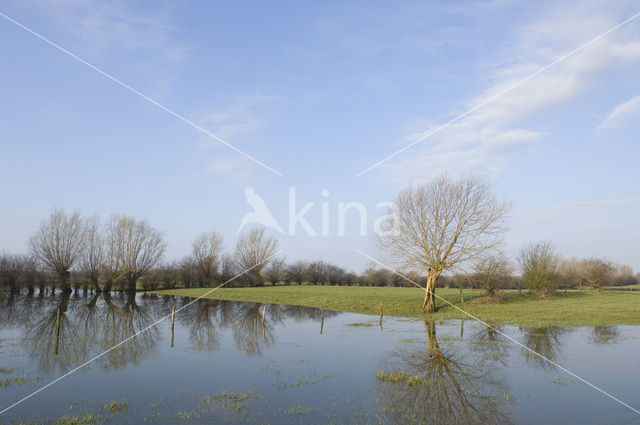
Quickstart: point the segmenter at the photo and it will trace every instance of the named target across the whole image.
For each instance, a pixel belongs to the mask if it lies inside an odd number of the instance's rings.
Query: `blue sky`
[[[331,236],[278,235],[286,259],[323,259],[359,271],[368,261],[354,251],[376,252],[373,238],[358,235],[356,217],[350,217],[345,238],[335,236],[338,202],[360,201],[367,207],[372,225],[378,202],[389,201],[410,182],[422,182],[443,171],[453,174],[472,171],[488,178],[498,194],[514,201],[505,248],[511,254],[530,240],[551,239],[564,256],[599,256],[640,269],[640,226],[635,225],[640,199],[638,164],[640,119],[640,18],[634,20],[363,175],[359,172],[639,12],[640,6],[634,1],[534,2],[499,0],[480,2],[275,2],[116,1],[112,2],[2,0],[0,11],[284,174],[279,177],[0,17],[0,196],[0,251],[25,252],[27,239],[54,206],[105,216],[117,212],[144,218],[167,234],[169,260],[189,254],[191,241],[203,230],[219,230],[231,251],[242,216],[250,210],[243,193],[247,185],[260,194],[283,227],[287,224],[289,187],[295,187],[300,204],[314,202],[307,221],[320,231],[320,202],[329,202]]]

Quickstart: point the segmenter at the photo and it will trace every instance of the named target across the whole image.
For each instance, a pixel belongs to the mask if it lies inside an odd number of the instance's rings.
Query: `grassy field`
[[[445,288],[437,290],[436,294],[483,321],[494,323],[517,324],[525,326],[556,325],[576,326],[583,325],[640,324],[640,292],[596,292],[592,290],[560,292],[553,298],[540,298],[526,291],[501,291],[506,300],[498,304],[483,303],[483,290],[464,290],[465,303],[461,305],[459,290]],[[424,291],[417,288],[345,287],[331,286],[306,286],[284,286],[249,288],[221,288],[209,294],[205,298],[308,306],[348,312],[380,315],[379,304],[383,303],[384,316],[422,317],[421,306]],[[471,317],[438,299],[438,311],[430,316],[437,320]],[[157,291],[153,293],[197,297],[211,290],[206,288]]]

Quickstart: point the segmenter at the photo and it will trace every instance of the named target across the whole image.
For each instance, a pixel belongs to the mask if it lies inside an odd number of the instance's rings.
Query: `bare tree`
[[[288,265],[286,272],[287,278],[290,282],[294,282],[300,285],[304,284],[307,277],[307,270],[309,266],[307,262],[300,260]]]
[[[614,268],[611,263],[597,258],[591,258],[582,261],[586,280],[592,288],[599,291],[604,284],[612,282],[614,274]]]
[[[488,184],[475,177],[468,177],[455,180],[443,175],[427,184],[418,186],[410,186],[398,195],[395,205],[395,222],[392,229],[379,236],[379,246],[405,267],[428,272],[423,309],[426,313],[435,311],[435,292],[438,278],[443,271],[463,264],[489,249],[497,247],[502,240],[501,235],[506,229],[504,219],[510,208],[510,202],[496,199]]]
[[[286,266],[285,264],[285,260],[280,258],[274,258],[269,265],[265,267],[265,277],[272,285],[276,285],[286,279],[285,274],[285,270]]]
[[[107,227],[107,267],[108,275],[105,290],[110,290],[112,284],[118,277],[125,277],[130,291],[135,291],[137,281],[145,274],[161,261],[165,251],[166,245],[162,233],[151,227],[145,220],[139,221],[132,217],[113,215]]]
[[[114,214],[110,218],[105,227],[105,251],[104,255],[105,281],[104,289],[107,293],[110,291],[114,282],[122,276],[125,263],[126,237],[127,231],[124,229],[125,223],[120,216]]]
[[[71,292],[69,281],[71,268],[76,265],[83,252],[86,229],[86,224],[77,210],[68,216],[62,209],[54,209],[50,215],[49,220],[43,221],[39,229],[29,242],[30,248],[34,255],[51,271],[60,278],[62,289],[66,292]]]
[[[483,256],[475,265],[474,272],[471,276],[471,280],[475,286],[483,287],[489,297],[494,296],[499,288],[504,287],[506,282],[510,279],[512,271],[511,264],[503,252],[498,252],[494,254]]]
[[[99,280],[104,264],[104,256],[103,239],[99,229],[99,217],[95,216],[87,220],[87,227],[85,237],[84,249],[81,257],[80,266],[83,272],[93,285],[96,292],[100,292]]]
[[[251,269],[247,272],[254,284],[260,285],[264,284],[261,272],[270,258],[276,253],[277,247],[277,242],[274,238],[266,236],[263,228],[259,229],[253,229],[246,233],[241,234],[236,244],[235,255],[237,261],[244,270]]]
[[[192,243],[192,254],[193,264],[197,270],[199,283],[201,287],[211,285],[217,276],[220,257],[222,249],[223,239],[222,235],[214,231],[207,233],[203,233]]]
[[[559,280],[559,258],[556,254],[553,245],[548,241],[537,241],[529,244],[522,249],[518,258],[518,263],[520,267],[524,283],[541,295],[548,296],[553,295],[558,284]]]
[[[574,288],[579,286],[580,290],[585,282],[585,275],[583,265],[583,261],[575,257],[562,259],[560,262],[558,272],[563,288]]]

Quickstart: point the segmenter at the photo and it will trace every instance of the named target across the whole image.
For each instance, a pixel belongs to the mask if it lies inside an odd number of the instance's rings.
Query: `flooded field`
[[[640,423],[638,414],[481,324],[467,320],[440,322],[359,315],[303,307],[209,300],[200,300],[177,312],[173,329],[169,318],[113,349],[117,344],[193,300],[176,297],[119,293],[110,295],[6,295],[0,303],[0,411],[109,349],[104,355],[1,414],[0,423],[88,424],[93,423],[136,424],[282,423],[303,424],[388,423],[495,423],[536,424],[540,423],[621,424]],[[640,407],[640,326],[521,328],[503,325],[497,329],[632,406]]]

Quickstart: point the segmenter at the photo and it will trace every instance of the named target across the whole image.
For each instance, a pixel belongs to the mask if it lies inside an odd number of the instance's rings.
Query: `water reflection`
[[[157,320],[169,314],[172,307],[180,308],[193,300],[188,298],[127,293],[63,293],[38,296],[31,294],[23,296],[11,292],[1,299],[0,327],[21,327],[23,332],[21,342],[42,373],[63,372],[102,352],[107,351],[98,361],[104,368],[115,370],[137,364],[155,351],[164,338],[162,325],[149,327]],[[247,354],[259,356],[264,348],[272,346],[275,342],[274,330],[277,325],[287,321],[317,321],[319,327],[323,317],[336,316],[337,312],[299,306],[272,305],[214,300],[199,300],[178,313],[175,320],[189,333],[188,340],[192,349],[199,351],[214,351],[220,348],[220,332],[224,329],[230,330],[237,347]],[[136,337],[122,343],[130,337],[139,333]]]
[[[551,362],[557,362],[562,349],[562,337],[568,329],[555,326],[547,326],[545,327],[538,327],[521,329],[524,335],[524,339],[523,344],[535,352],[523,349],[523,354],[528,363],[537,368],[542,369],[551,370],[556,368]]]
[[[425,321],[426,335],[426,344],[402,346],[393,351],[385,365],[391,369],[392,378],[382,379],[378,386],[380,400],[386,407],[385,411],[398,423],[479,424],[509,423],[506,411],[510,401],[502,377],[498,375],[492,362],[478,357],[474,362],[462,357],[460,352],[456,350],[445,351],[439,345],[436,336],[436,327],[434,321]],[[406,377],[396,381],[393,377]]]
[[[619,341],[619,335],[617,326],[607,325],[603,325],[601,326],[595,326],[592,331],[591,341],[597,344],[608,344],[615,343]]]

